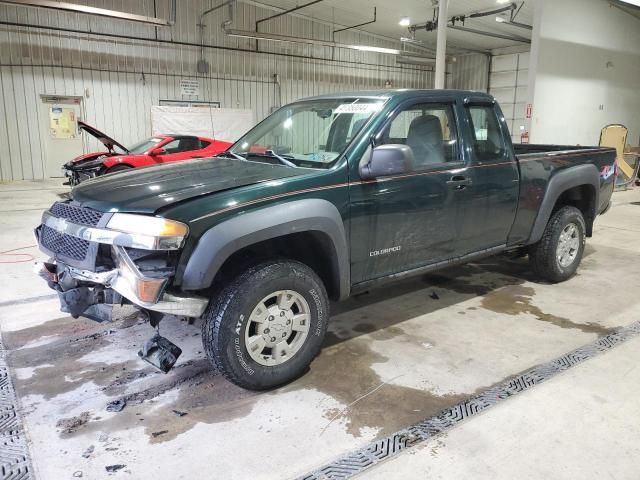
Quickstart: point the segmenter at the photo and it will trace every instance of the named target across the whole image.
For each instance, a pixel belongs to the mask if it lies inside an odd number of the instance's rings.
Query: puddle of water
[[[580,324],[542,311],[531,302],[535,289],[521,285],[525,280],[507,273],[524,268],[520,263],[503,266],[499,272],[489,272],[473,264],[455,268],[392,289],[351,300],[340,308],[325,341],[325,347],[304,376],[291,384],[271,392],[259,393],[246,391],[227,381],[210,368],[203,356],[181,365],[164,377],[134,359],[116,363],[88,362],[81,358],[99,349],[133,349],[132,345],[145,339],[148,332],[138,339],[134,328],[126,335],[99,335],[94,338],[85,338],[88,331],[84,320],[53,322],[9,334],[8,343],[13,349],[26,345],[44,336],[56,334],[62,339],[46,345],[11,352],[12,363],[19,368],[34,368],[32,377],[18,380],[17,387],[21,395],[36,393],[49,399],[90,382],[98,384],[105,395],[116,398],[125,395],[129,403],[124,410],[116,414],[93,412],[92,419],[72,433],[61,434],[62,438],[92,432],[115,432],[143,426],[150,443],[168,442],[200,423],[211,424],[227,422],[250,416],[258,401],[284,393],[303,390],[316,390],[346,406],[340,409],[317,405],[327,422],[326,427],[339,423],[355,438],[373,429],[380,436],[385,436],[405,426],[436,414],[474,394],[436,395],[429,391],[393,384],[393,379],[381,379],[372,366],[389,361],[387,357],[372,350],[371,342],[405,338],[410,342],[433,345],[429,339],[409,337],[400,326],[403,320],[435,311],[475,296],[482,296],[481,308],[508,315],[529,314],[540,320],[565,328],[576,328],[589,333],[604,334],[610,330],[595,324]],[[404,304],[380,304],[390,295],[403,295]],[[259,422],[256,428],[269,428],[269,422],[278,419],[274,416]],[[119,328],[135,327],[135,321],[124,321]],[[131,395],[125,393],[134,381],[137,388]],[[181,417],[173,411],[187,412]],[[153,382],[145,377],[152,372]],[[438,298],[429,295],[438,290]],[[51,358],[58,359],[52,367]]]
[[[543,312],[540,308],[532,304],[531,302],[535,292],[534,288],[520,285],[513,285],[491,292],[484,296],[481,302],[482,307],[493,312],[511,315],[518,315],[524,313],[532,315],[538,320],[550,323],[561,328],[577,329],[583,332],[596,334],[600,336],[609,334],[614,330],[592,322],[584,323],[573,322],[567,318]]]

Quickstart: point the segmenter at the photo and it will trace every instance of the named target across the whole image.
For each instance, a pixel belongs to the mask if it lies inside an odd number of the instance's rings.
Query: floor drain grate
[[[17,407],[17,402],[5,356],[6,352],[0,340],[0,480],[30,480],[34,479],[33,471],[29,457],[26,439]]]
[[[619,329],[614,333],[599,338],[593,342],[572,351],[547,363],[538,366],[512,379],[452,407],[431,418],[425,420],[366,446],[299,478],[303,480],[342,480],[350,478],[366,470],[380,462],[396,455],[409,448],[453,427],[464,419],[475,415],[499,402],[539,384],[563,371],[568,369],[613,348],[618,345],[640,334],[640,320]]]

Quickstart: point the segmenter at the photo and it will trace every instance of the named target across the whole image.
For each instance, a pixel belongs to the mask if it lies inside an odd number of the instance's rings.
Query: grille
[[[92,209],[76,206],[69,203],[56,202],[51,208],[51,213],[57,217],[66,219],[73,223],[90,226],[96,226],[102,217],[103,213]]]
[[[88,241],[71,236],[62,234],[44,225],[42,227],[40,240],[43,246],[49,250],[58,254],[63,255],[76,260],[84,260],[87,254],[89,243]]]

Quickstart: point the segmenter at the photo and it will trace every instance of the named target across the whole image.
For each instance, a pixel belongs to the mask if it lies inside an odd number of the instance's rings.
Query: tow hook
[[[175,364],[182,352],[180,348],[169,340],[159,334],[159,323],[162,315],[158,316],[158,313],[142,309],[141,313],[149,318],[151,326],[155,328],[156,332],[144,345],[138,353],[139,357],[157,368],[164,373],[168,373]]]

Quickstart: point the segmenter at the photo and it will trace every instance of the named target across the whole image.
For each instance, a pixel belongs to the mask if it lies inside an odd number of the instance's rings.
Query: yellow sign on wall
[[[73,108],[67,108],[54,106],[49,108],[50,128],[50,134],[52,138],[59,139],[67,139],[76,138],[77,134],[77,121],[75,111]]]

